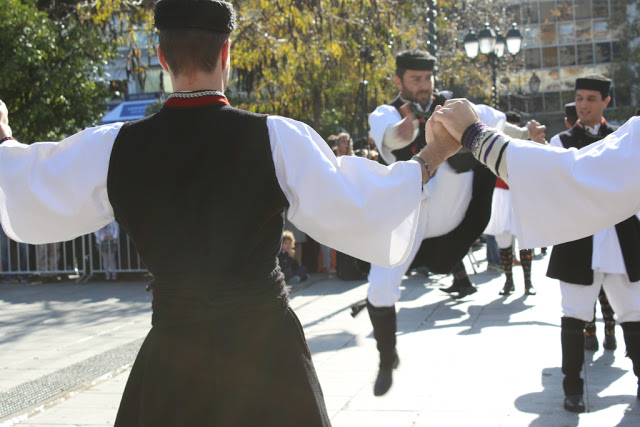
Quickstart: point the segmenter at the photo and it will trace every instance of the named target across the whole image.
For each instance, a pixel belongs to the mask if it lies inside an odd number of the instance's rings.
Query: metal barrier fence
[[[66,276],[80,282],[86,281],[96,274],[105,274],[107,279],[115,278],[118,273],[144,273],[148,272],[141,260],[129,236],[125,233],[119,233],[118,239],[100,243],[93,233],[79,237],[71,241],[45,244],[41,245],[32,245],[16,242],[7,237],[0,227],[0,277],[5,281],[18,281],[25,282],[33,279]]]

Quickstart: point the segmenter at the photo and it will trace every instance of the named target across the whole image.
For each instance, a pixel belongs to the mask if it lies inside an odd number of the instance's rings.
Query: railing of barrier
[[[85,235],[70,241],[37,245],[32,245],[16,242],[7,237],[0,227],[0,280],[7,282],[25,282],[33,280],[63,277],[72,278],[80,282],[86,281],[96,274],[104,274],[107,279],[116,279],[118,273],[147,273],[147,269],[142,262],[129,236],[125,233],[119,234],[119,238],[105,242],[100,243],[94,234]]]

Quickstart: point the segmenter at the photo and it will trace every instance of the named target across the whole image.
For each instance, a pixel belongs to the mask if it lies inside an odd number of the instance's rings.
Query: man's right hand
[[[11,129],[8,123],[8,110],[5,103],[0,100],[0,139],[7,137],[11,137],[12,133]]]
[[[472,104],[465,98],[447,100],[442,108],[438,109],[432,116],[435,122],[442,124],[453,138],[460,142],[466,129],[473,124],[480,121],[480,119]]]
[[[401,121],[397,123],[394,127],[395,136],[399,139],[408,143],[412,142],[414,138],[415,129],[417,128],[417,119],[415,115],[412,111],[409,104],[407,102],[399,108],[402,119]]]

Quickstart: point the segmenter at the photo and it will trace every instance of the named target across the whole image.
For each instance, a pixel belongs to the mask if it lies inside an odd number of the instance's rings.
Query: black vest
[[[585,285],[592,285],[594,276],[592,268],[593,236],[588,237],[554,246],[548,266],[547,276],[569,283]],[[631,282],[640,280],[640,222],[635,215],[620,223],[616,224],[615,228],[619,240],[628,277]],[[579,149],[599,140],[614,132],[617,128],[604,123],[601,127],[597,136],[591,135],[580,126],[574,126],[573,128],[559,134],[560,140],[565,148],[575,148]]]
[[[433,112],[434,112],[437,105],[443,105],[446,100],[446,98],[439,94],[435,94],[429,110],[426,114],[427,117],[419,118],[419,130],[418,135],[414,141],[408,145],[400,149],[394,150],[392,152],[395,156],[397,161],[404,161],[409,160],[412,156],[416,154],[426,145],[425,138],[425,128],[426,122]],[[389,104],[399,110],[401,106],[407,103],[398,95],[395,100]]]
[[[175,321],[180,315],[176,304],[197,305],[189,308],[189,320],[194,320],[198,313],[239,309],[286,299],[283,277],[277,263],[284,221],[284,209],[288,203],[277,181],[265,117],[220,104],[189,107],[164,107],[152,116],[123,126],[115,142],[111,155],[108,177],[108,194],[116,219],[132,238],[143,262],[154,277],[154,324],[159,320]]]

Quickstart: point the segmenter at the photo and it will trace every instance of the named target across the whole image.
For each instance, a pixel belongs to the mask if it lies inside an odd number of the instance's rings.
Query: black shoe
[[[473,286],[465,286],[460,288],[457,295],[452,295],[453,298],[457,300],[465,297],[469,295],[473,294],[477,292],[477,288]]]
[[[499,293],[499,295],[508,295],[512,293],[515,289],[514,284],[512,281],[507,281],[504,286],[503,288]]]
[[[596,336],[594,335],[592,336],[585,336],[585,342],[584,349],[586,350],[597,351],[599,348],[599,344]]]
[[[605,338],[603,344],[604,349],[609,350],[616,350],[617,348],[617,342],[615,336],[611,335],[605,335]]]
[[[577,413],[581,413],[585,411],[585,404],[582,395],[567,395],[564,399],[564,408],[568,411]]]
[[[399,363],[399,359],[396,353],[393,363],[391,367],[384,368],[380,368],[374,386],[374,396],[381,396],[387,393],[391,387],[392,383],[392,371],[398,367]]]
[[[458,282],[454,280],[453,284],[450,286],[446,288],[440,288],[440,291],[447,292],[445,293],[459,292],[461,287],[459,283],[460,282]]]
[[[530,282],[525,282],[525,294],[528,295],[536,295],[537,292],[536,291],[531,282],[529,281]]]

